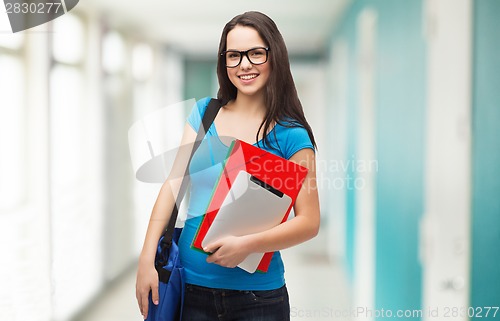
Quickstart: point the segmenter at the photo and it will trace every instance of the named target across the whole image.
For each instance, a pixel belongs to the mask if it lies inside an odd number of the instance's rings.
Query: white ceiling
[[[243,12],[253,10],[261,11],[271,17],[276,23],[286,41],[288,49],[291,55],[306,55],[320,53],[324,48],[328,36],[331,32],[339,16],[351,0],[290,0],[286,1],[256,0],[239,1],[221,0],[191,0],[187,1],[155,0],[86,0],[79,3],[83,10],[88,9],[99,11],[112,26],[116,26],[136,36],[164,42],[190,55],[212,55],[217,49],[223,27],[232,17]]]

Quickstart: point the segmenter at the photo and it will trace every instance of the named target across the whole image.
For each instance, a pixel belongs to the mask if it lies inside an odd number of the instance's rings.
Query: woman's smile
[[[238,76],[242,81],[244,83],[250,83],[256,78],[259,76],[257,73],[253,73],[249,74],[245,74],[239,75]]]

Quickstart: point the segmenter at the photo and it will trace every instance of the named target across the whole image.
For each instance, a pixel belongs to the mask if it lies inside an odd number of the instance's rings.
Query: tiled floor
[[[345,276],[340,266],[330,262],[324,254],[326,245],[324,233],[320,233],[318,237],[304,244],[282,252],[286,270],[285,275],[290,297],[291,314],[292,320],[321,321],[325,320],[348,321],[351,319],[342,316],[343,312],[348,311],[349,305],[349,297]],[[99,300],[73,321],[137,321],[142,320],[135,298],[135,269],[131,269],[122,279],[109,287]]]

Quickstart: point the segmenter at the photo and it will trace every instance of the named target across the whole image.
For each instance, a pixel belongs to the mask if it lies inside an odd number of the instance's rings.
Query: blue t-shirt
[[[207,287],[240,290],[270,290],[279,288],[285,284],[284,273],[284,266],[279,251],[274,253],[268,271],[264,273],[259,272],[249,273],[239,268],[226,268],[213,263],[206,263],[207,255],[191,247],[194,238],[210,201],[214,187],[220,175],[223,163],[229,150],[230,141],[218,136],[215,124],[212,124],[195,154],[193,156],[189,169],[191,182],[187,215],[187,219],[179,241],[181,261],[185,269],[186,283]],[[271,147],[265,146],[261,140],[254,145],[284,158],[288,159],[299,150],[306,148],[314,149],[307,132],[302,126],[288,127],[277,124],[268,135]],[[202,117],[211,98],[207,97],[198,101],[189,115],[187,121],[197,133]]]

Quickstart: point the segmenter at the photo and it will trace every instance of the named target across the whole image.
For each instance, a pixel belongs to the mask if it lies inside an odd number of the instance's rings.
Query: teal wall
[[[355,54],[356,50],[356,18],[364,1],[357,1],[347,11],[332,38],[332,43],[338,40],[344,41],[347,45],[348,49],[348,64],[347,73],[345,81],[347,84],[346,102],[347,106],[346,125],[347,130],[346,135],[347,140],[346,143],[347,148],[346,153],[347,159],[337,161],[346,163],[350,161],[354,161],[356,155],[357,130],[356,125],[358,117],[357,112],[358,98],[356,89],[357,85],[357,75]],[[347,186],[351,186],[356,176],[352,166],[348,166],[345,174],[346,202],[346,227],[345,251],[348,277],[352,283],[354,269],[355,229],[355,202],[356,190]],[[335,113],[329,113],[330,116]]]
[[[375,109],[376,113],[376,156],[378,163],[378,171],[376,175],[376,189],[375,228],[376,232],[375,293],[375,309],[421,309],[421,292],[422,275],[421,268],[418,258],[418,249],[419,221],[423,211],[424,197],[423,193],[425,128],[424,124],[426,91],[425,74],[426,65],[425,54],[426,47],[422,35],[422,0],[381,0],[375,1],[356,0],[348,9],[332,37],[332,42],[342,39],[347,42],[349,49],[349,70],[347,82],[348,86],[347,155],[349,159],[356,158],[357,123],[358,113],[356,28],[358,15],[365,8],[372,8],[377,12],[376,77]],[[351,277],[356,263],[354,259],[355,239],[355,188],[347,191],[346,250],[347,267]],[[355,176],[356,172],[346,173]]]
[[[379,40],[377,106],[377,156],[379,163],[379,171],[377,175],[376,236],[376,307],[387,309],[420,309],[422,276],[418,255],[419,221],[423,212],[424,196],[424,160],[426,81],[425,76],[426,63],[425,54],[426,48],[422,34],[422,0],[386,0],[377,2],[379,14]]]
[[[184,98],[187,99],[195,98],[197,100],[209,96],[215,96],[214,88],[217,88],[214,83],[216,79],[216,61],[209,61],[190,59],[185,59],[185,87]]]
[[[473,177],[472,198],[472,251],[471,274],[471,298],[470,307],[499,306],[500,302],[500,0],[475,0],[474,5],[474,17],[473,100],[473,120],[472,173]],[[497,320],[500,316],[500,310],[494,319],[491,314],[482,320]]]

